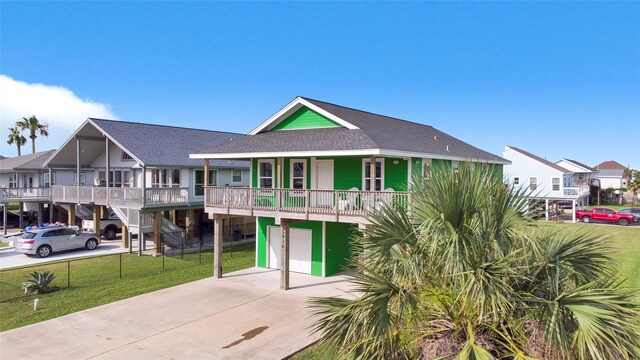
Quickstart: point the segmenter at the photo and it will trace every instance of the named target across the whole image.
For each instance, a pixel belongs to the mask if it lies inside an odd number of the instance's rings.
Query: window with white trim
[[[85,172],[81,172],[80,175],[80,186],[84,186],[86,182],[86,174]],[[74,184],[78,185],[78,173],[76,172],[74,172]]]
[[[274,160],[258,160],[258,187],[263,188],[274,188]]]
[[[552,178],[552,191],[559,191],[560,189],[560,178]]]
[[[381,191],[384,189],[383,176],[383,169],[384,165],[383,159],[376,159],[374,179],[375,183],[375,191]],[[371,191],[371,159],[363,159],[363,189],[366,191]]]
[[[232,169],[232,182],[235,183],[241,183],[242,181],[242,169]]]
[[[293,189],[306,189],[306,159],[291,159],[290,164],[291,164],[290,169],[291,169],[290,180],[290,187]]]
[[[531,177],[529,183],[529,187],[532,191],[537,189],[537,178],[535,177]]]
[[[50,178],[50,173],[46,172],[44,173],[43,174],[43,186],[46,187],[50,187],[51,185],[55,185],[55,173],[51,173],[51,179]]]
[[[204,174],[204,170],[200,169],[196,169],[194,175],[195,180],[194,183],[194,196],[204,196],[204,181],[205,183]],[[217,186],[217,170],[209,169],[209,186]]]
[[[520,180],[519,177],[514,177],[513,180],[513,184],[514,186],[518,186],[520,184]]]
[[[17,183],[18,177],[16,173],[11,173],[13,174],[9,174],[9,188],[17,188],[18,184]]]

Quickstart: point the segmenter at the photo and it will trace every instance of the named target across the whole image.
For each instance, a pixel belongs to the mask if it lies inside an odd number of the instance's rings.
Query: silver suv
[[[49,256],[53,252],[73,249],[84,248],[91,250],[95,249],[100,243],[99,237],[92,233],[79,232],[70,228],[61,226],[55,227],[37,228],[25,231],[22,235],[13,239],[14,247],[17,252],[29,255],[37,255],[42,258]]]

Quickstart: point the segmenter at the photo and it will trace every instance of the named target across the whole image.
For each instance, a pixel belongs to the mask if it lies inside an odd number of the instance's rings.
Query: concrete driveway
[[[121,248],[121,239],[117,238],[114,240],[109,240],[101,239],[101,243],[95,250],[80,249],[70,250],[52,253],[51,255],[46,258],[40,258],[34,255],[30,256],[17,252],[12,248],[2,248],[0,251],[0,269],[10,268],[20,266],[34,265],[39,263],[56,261],[80,257],[103,255],[124,252],[128,252],[128,249]]]
[[[310,334],[309,327],[313,322],[307,300],[309,296],[344,296],[348,286],[346,275],[319,278],[291,273],[292,290],[279,291],[279,271],[253,268],[228,274],[221,280],[209,278],[105,305],[36,324],[0,333],[0,358],[5,359],[247,359],[281,359],[316,341],[319,336]]]

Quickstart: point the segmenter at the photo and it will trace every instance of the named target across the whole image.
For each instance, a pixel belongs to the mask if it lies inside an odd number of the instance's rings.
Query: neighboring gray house
[[[52,187],[52,200],[57,204],[66,204],[70,212],[77,204],[93,206],[94,219],[99,218],[96,214],[102,206],[109,206],[123,222],[123,246],[127,243],[128,235],[154,232],[157,250],[159,247],[159,233],[162,228],[167,232],[178,229],[175,223],[190,225],[197,224],[204,219],[204,171],[202,161],[188,158],[190,153],[207,146],[211,146],[244,136],[240,134],[140,123],[88,118],[62,146],[45,161],[45,166],[52,168],[68,168],[80,173],[80,185],[63,186],[58,184]],[[209,185],[232,186],[249,186],[249,163],[245,161],[222,160],[212,162],[209,171]]]
[[[0,159],[0,203],[4,205],[10,203],[20,203],[20,208],[24,211],[37,211],[40,223],[44,220],[42,217],[45,207],[50,210],[50,185],[55,184],[61,184],[72,185],[74,173],[72,169],[54,169],[50,172],[44,167],[44,163],[56,150],[49,150],[41,152],[9,158]]]

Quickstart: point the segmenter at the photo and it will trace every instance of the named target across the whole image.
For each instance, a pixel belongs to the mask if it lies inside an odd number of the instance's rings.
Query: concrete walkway
[[[28,326],[0,333],[0,358],[5,359],[257,359],[279,359],[289,355],[317,340],[319,336],[310,334],[309,327],[313,322],[307,300],[311,296],[346,296],[343,290],[348,290],[347,275],[320,278],[291,273],[291,291],[278,291],[280,271],[253,268],[228,274],[221,280],[209,278],[112,303]]]

